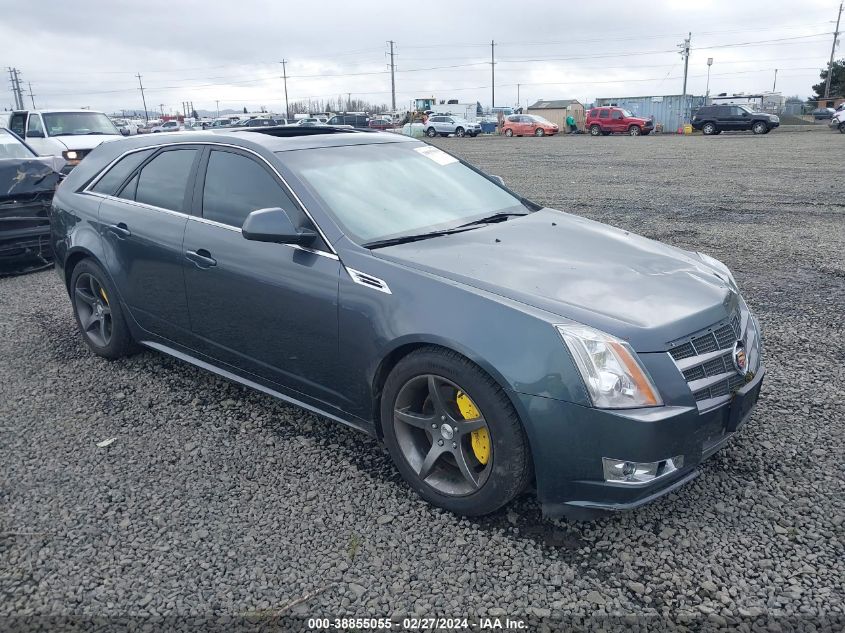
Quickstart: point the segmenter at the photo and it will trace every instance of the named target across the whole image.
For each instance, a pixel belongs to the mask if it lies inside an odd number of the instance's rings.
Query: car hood
[[[536,213],[461,233],[374,250],[376,256],[512,299],[573,321],[590,325],[630,341],[637,351],[665,351],[667,343],[724,319],[735,310],[739,299],[724,275],[702,262],[697,255],[635,234],[553,209],[542,209]]]
[[[115,135],[59,135],[49,137],[60,141],[70,150],[89,150],[95,148],[105,141],[124,138],[121,134]]]

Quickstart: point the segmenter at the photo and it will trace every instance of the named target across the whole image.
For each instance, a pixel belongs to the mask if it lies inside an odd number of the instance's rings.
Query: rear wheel
[[[102,268],[92,260],[86,258],[74,268],[71,278],[70,290],[74,315],[79,329],[87,346],[97,355],[112,360],[128,355],[136,350],[128,328],[115,290]]]
[[[437,133],[435,129],[436,128],[430,127],[426,130],[426,136],[430,137],[428,138],[433,138],[437,136]]]
[[[602,134],[601,126],[597,125],[592,125],[590,128],[590,134],[593,136],[598,136]]]
[[[711,122],[706,122],[702,127],[702,131],[704,135],[715,135],[718,131],[715,124]]]
[[[534,133],[535,136],[540,137],[544,136],[545,134],[545,130],[542,128],[537,128]]]
[[[839,123],[838,128],[839,132],[845,134],[845,121]]]
[[[752,126],[752,132],[757,135],[764,134],[768,131],[768,127],[766,123],[761,121],[757,121]]]
[[[456,353],[438,348],[423,348],[402,359],[392,371],[385,384],[381,406],[381,417],[385,443],[399,471],[411,487],[430,503],[459,514],[481,515],[493,512],[507,503],[524,489],[530,478],[531,464],[527,440],[517,415],[503,390],[476,365]]]
[[[507,128],[504,133],[505,133],[505,136],[510,137],[514,136],[512,135],[514,134],[512,129],[511,128]]]
[[[636,125],[631,125],[627,133],[631,136],[637,136],[641,135],[642,131],[640,127]]]

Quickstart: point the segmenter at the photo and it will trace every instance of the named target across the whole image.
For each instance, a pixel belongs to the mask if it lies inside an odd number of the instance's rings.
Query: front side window
[[[281,207],[288,212],[294,222],[298,222],[299,214],[296,206],[269,172],[253,159],[232,152],[213,150],[210,155],[204,184],[202,213],[204,218],[239,228],[251,212],[262,208]]]
[[[139,172],[135,201],[174,211],[184,211],[184,200],[191,169],[198,150],[194,149],[167,150],[158,155]]]
[[[92,188],[93,191],[107,195],[113,195],[133,172],[154,150],[150,149],[129,154],[115,164]]]
[[[617,110],[613,110],[611,114],[611,119],[616,120],[620,120],[624,117],[622,111]]]
[[[27,129],[27,135],[30,136],[30,135],[38,137],[43,136],[44,130],[40,116],[34,114],[29,117]],[[34,132],[36,134],[30,134]]]
[[[520,200],[447,153],[429,145],[403,142],[323,148],[283,152],[282,159],[322,202],[351,239],[363,243],[455,227],[500,212],[528,212]]]
[[[50,136],[85,135],[120,135],[119,131],[105,114],[94,112],[59,112],[55,113],[44,113],[44,122],[47,132]]]

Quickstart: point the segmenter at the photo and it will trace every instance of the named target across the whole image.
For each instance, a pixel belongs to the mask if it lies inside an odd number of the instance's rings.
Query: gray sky
[[[522,106],[537,99],[574,98],[587,102],[597,97],[680,94],[684,67],[676,46],[692,31],[688,93],[705,94],[708,57],[713,57],[710,93],[772,90],[774,69],[778,67],[777,91],[807,97],[829,55],[838,0],[672,0],[584,2],[352,2],[279,2],[251,0],[212,3],[192,0],[136,2],[85,0],[49,4],[25,2],[4,13],[0,28],[2,78],[0,108],[13,105],[6,66],[18,67],[24,82],[31,81],[37,107],[85,107],[106,110],[142,108],[136,72],[142,73],[149,109],[179,110],[182,101],[191,100],[197,109],[236,108],[284,110],[280,59],[287,58],[289,100],[345,96],[390,104],[390,76],[387,70],[387,39],[395,40],[397,107],[406,107],[411,98],[428,96],[491,103],[490,40],[496,40],[496,105],[515,105],[518,97]]]

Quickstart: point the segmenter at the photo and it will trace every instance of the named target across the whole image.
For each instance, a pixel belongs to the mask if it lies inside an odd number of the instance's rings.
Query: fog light
[[[610,482],[632,484],[644,484],[665,476],[683,467],[684,459],[683,454],[668,459],[655,462],[636,462],[611,458],[602,457],[604,480]]]

